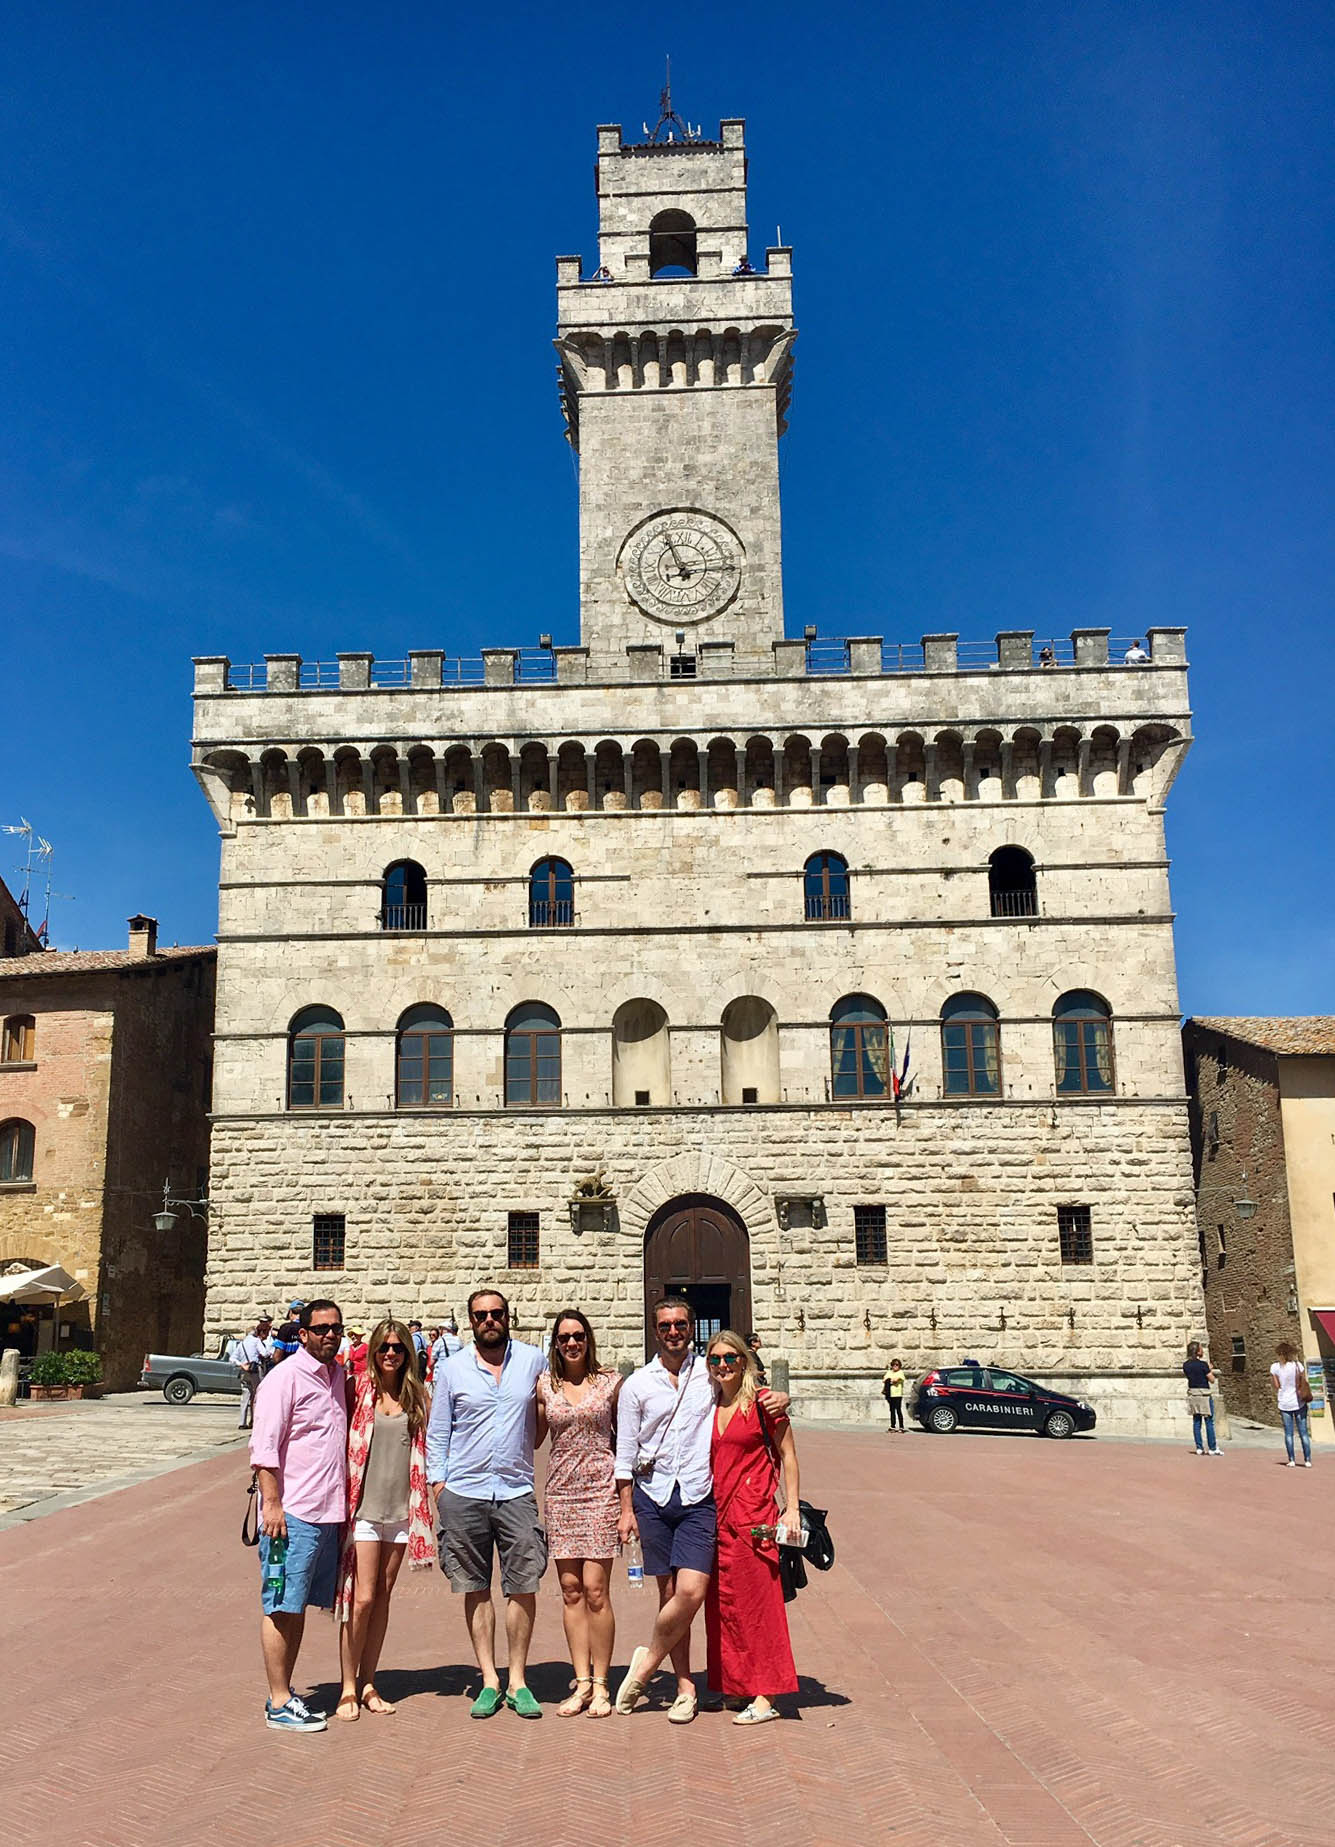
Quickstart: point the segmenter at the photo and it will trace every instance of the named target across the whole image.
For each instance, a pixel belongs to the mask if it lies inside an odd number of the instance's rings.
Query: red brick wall
[[[1302,1350],[1299,1316],[1289,1308],[1293,1258],[1277,1070],[1274,1055],[1187,1022],[1184,1034],[1194,1164],[1199,1184],[1198,1222],[1205,1235],[1204,1289],[1209,1347],[1229,1412],[1277,1425],[1279,1421],[1269,1371],[1278,1341],[1286,1339]],[[1257,1203],[1256,1216],[1240,1222],[1233,1202],[1245,1196]],[[1236,1335],[1245,1340],[1245,1368],[1234,1371],[1231,1346]],[[1218,1258],[1218,1226],[1223,1225],[1227,1259],[1221,1268]]]

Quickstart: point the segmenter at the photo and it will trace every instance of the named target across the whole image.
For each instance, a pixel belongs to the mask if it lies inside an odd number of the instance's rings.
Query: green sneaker
[[[470,1708],[470,1719],[485,1719],[495,1715],[501,1707],[502,1695],[500,1687],[484,1686],[479,1695]]]
[[[526,1685],[506,1695],[506,1704],[517,1716],[527,1719],[539,1719],[543,1716],[541,1705]]]

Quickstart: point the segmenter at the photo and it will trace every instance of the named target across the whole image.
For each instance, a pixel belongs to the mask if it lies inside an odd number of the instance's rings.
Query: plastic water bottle
[[[272,1590],[276,1599],[281,1601],[285,1587],[285,1566],[288,1544],[286,1536],[270,1537],[268,1542],[264,1575],[264,1587]]]
[[[632,1534],[626,1548],[627,1588],[634,1590],[642,1590],[644,1586],[644,1570],[641,1544],[637,1534]]]

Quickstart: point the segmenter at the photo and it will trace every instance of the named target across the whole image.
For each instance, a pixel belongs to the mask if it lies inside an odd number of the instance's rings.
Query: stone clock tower
[[[784,426],[792,375],[791,250],[767,249],[765,270],[753,270],[747,258],[746,165],[743,121],[724,120],[717,141],[702,141],[674,117],[665,117],[653,140],[625,146],[617,125],[598,129],[599,266],[585,279],[579,257],[558,257],[558,347],[568,437],[580,458],[580,587],[583,643],[598,677],[644,662],[682,657],[689,673],[704,652],[772,669],[774,643],[784,637],[777,444]]]

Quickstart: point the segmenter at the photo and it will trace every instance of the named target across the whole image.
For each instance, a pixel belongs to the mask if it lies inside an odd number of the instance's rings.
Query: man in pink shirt
[[[327,1728],[325,1714],[311,1711],[293,1690],[292,1681],[308,1605],[333,1608],[342,1528],[347,1516],[347,1439],[346,1376],[336,1361],[343,1330],[341,1310],[330,1300],[306,1302],[300,1311],[297,1353],[267,1375],[256,1394],[250,1458],[259,1480],[261,1504],[262,1652],[269,1685],[265,1723],[278,1730],[321,1731]]]

